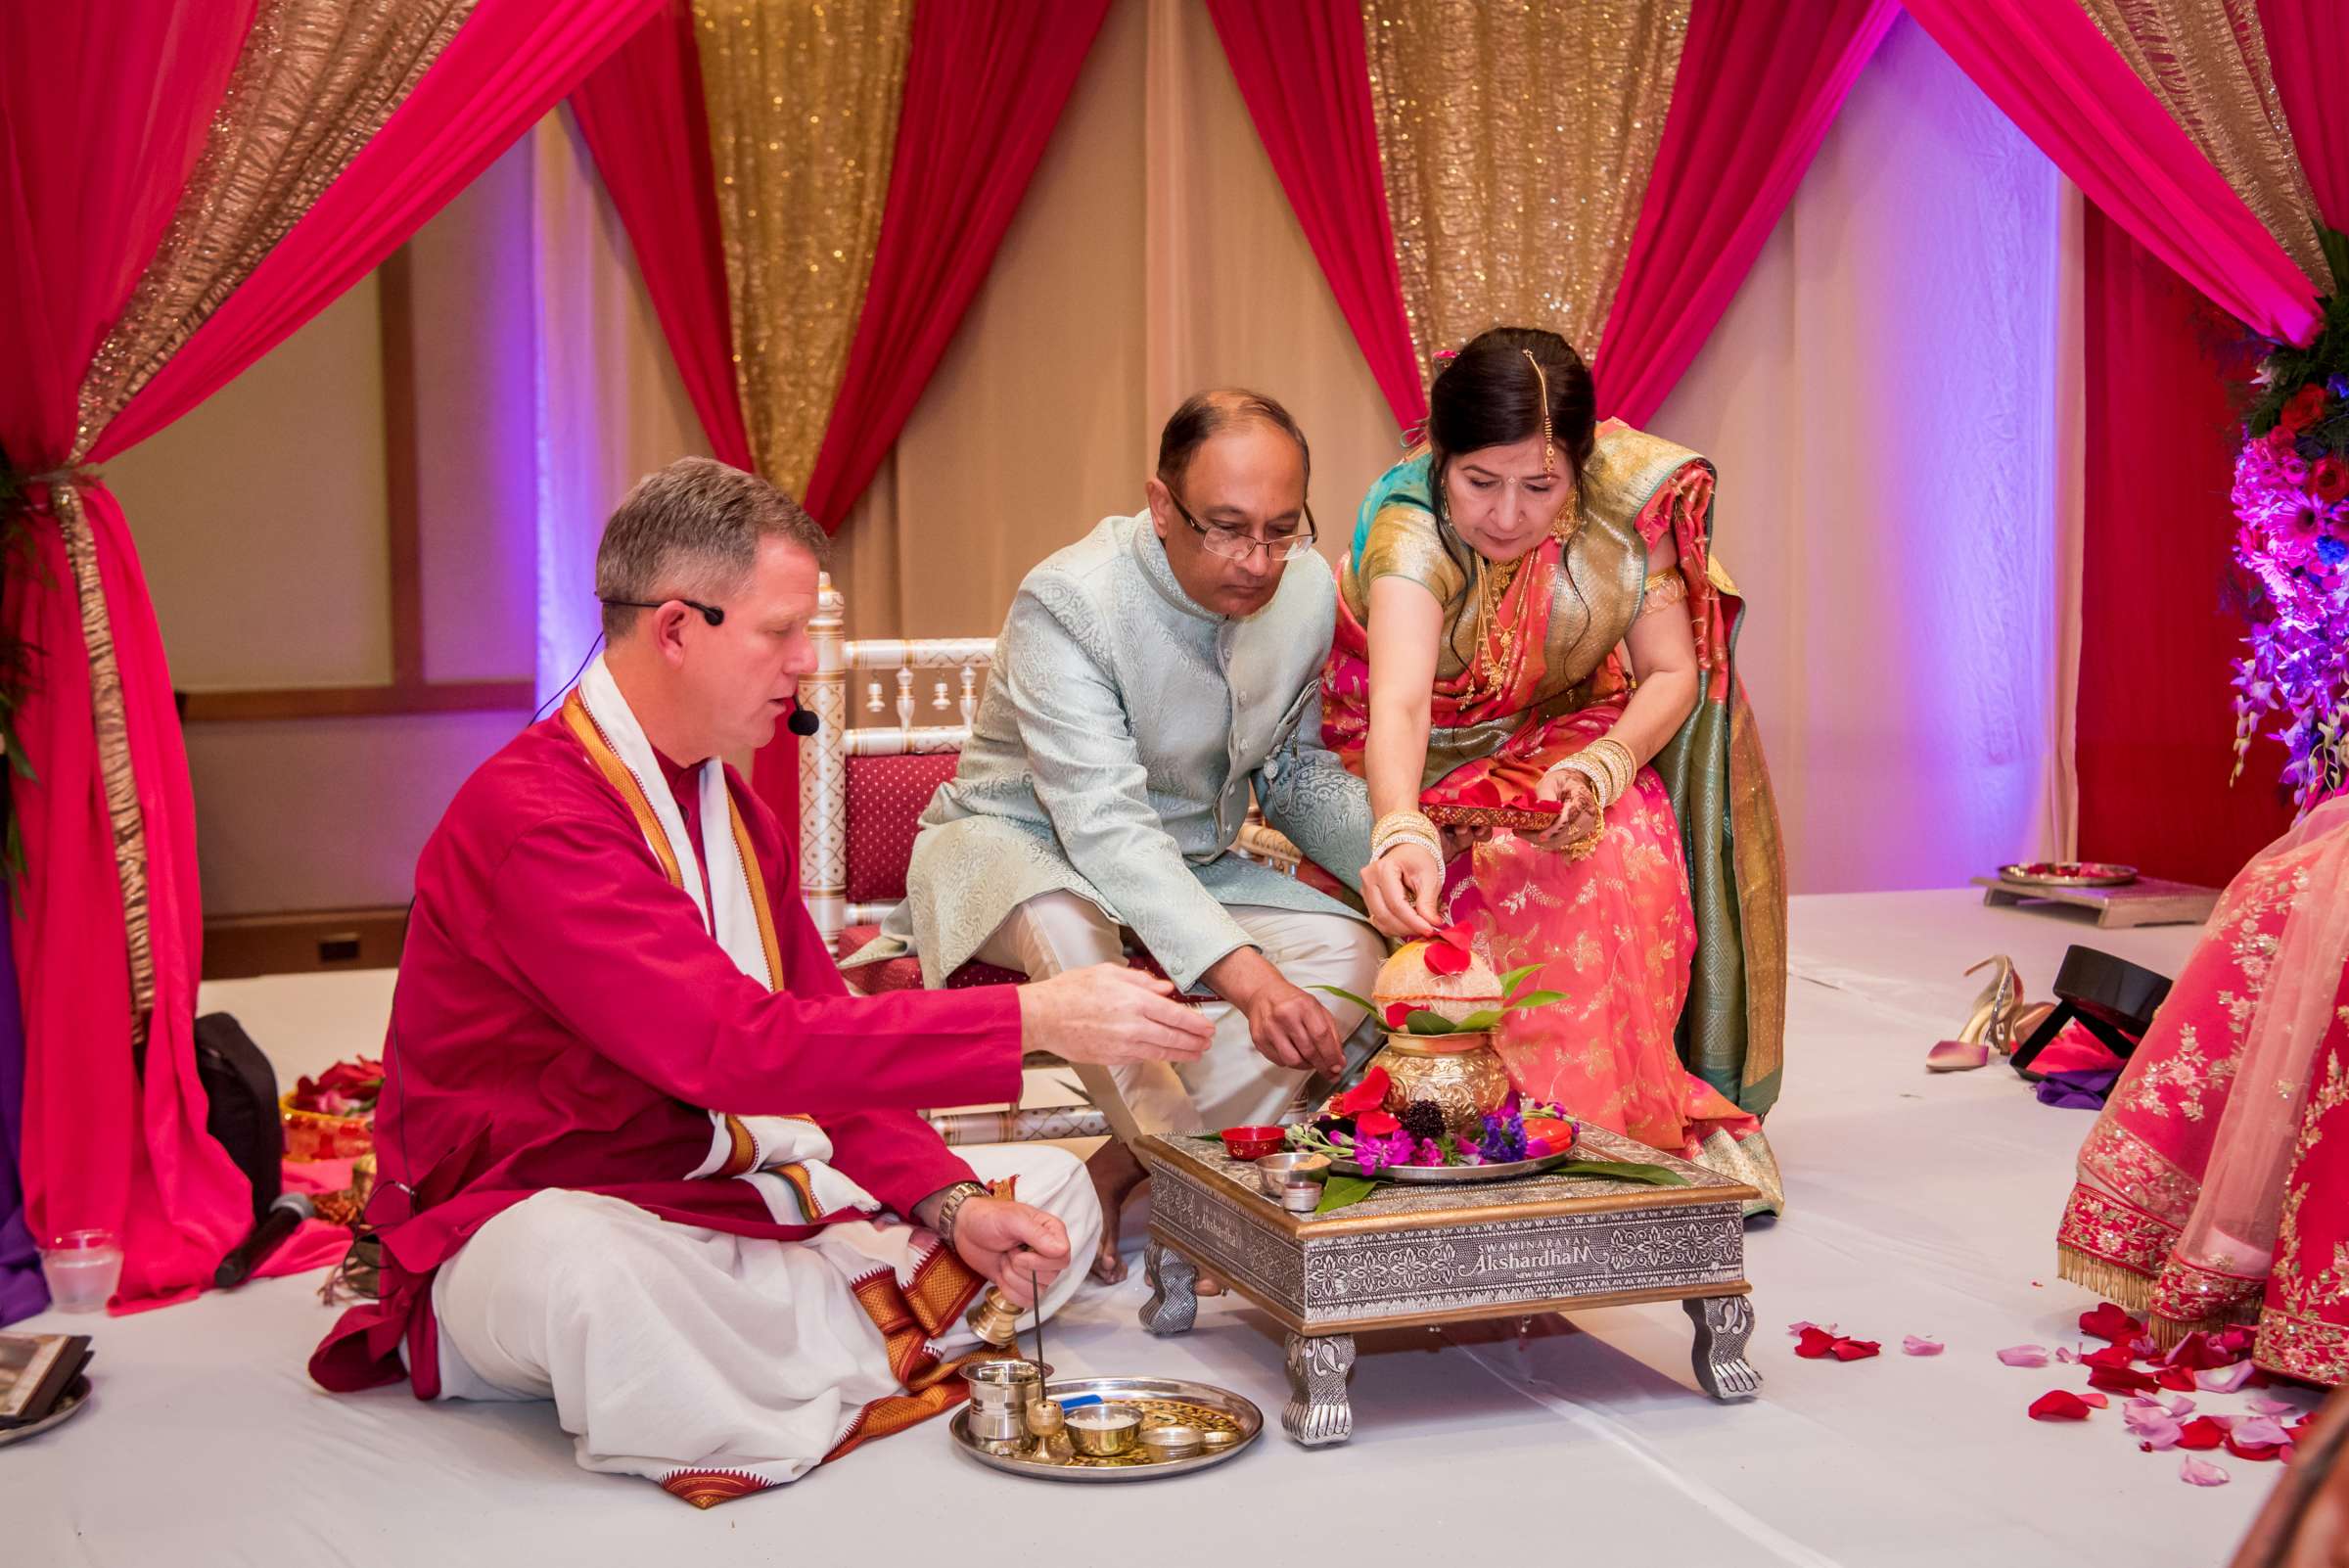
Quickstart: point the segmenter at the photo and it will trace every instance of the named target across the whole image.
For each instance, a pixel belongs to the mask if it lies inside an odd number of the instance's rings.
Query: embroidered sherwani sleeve
[[[1284,834],[1314,863],[1359,893],[1361,869],[1368,859],[1371,817],[1366,788],[1321,741],[1320,695],[1316,687],[1296,727],[1257,776],[1256,790],[1267,823]]]
[[[1188,990],[1219,959],[1251,942],[1245,931],[1200,883],[1149,799],[1147,774],[1122,695],[1104,667],[1030,586],[1022,588],[1007,622],[993,679],[1005,681],[1032,773],[1032,787],[1074,869],[1107,899],[1178,987]]]

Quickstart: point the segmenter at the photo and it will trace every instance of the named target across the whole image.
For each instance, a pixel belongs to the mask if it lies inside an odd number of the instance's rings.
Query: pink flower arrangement
[[[2264,731],[2283,743],[2288,757],[2280,776],[2301,809],[2349,779],[2349,302],[2337,296],[2326,300],[2326,324],[2307,347],[2277,343],[2261,365],[2258,396],[2247,417],[2230,497],[2239,522],[2233,555],[2243,576],[2247,598],[2246,655],[2234,663],[2235,776],[2239,778],[2253,738]],[[2349,260],[2349,241],[2327,229],[2322,236],[2328,250]]]

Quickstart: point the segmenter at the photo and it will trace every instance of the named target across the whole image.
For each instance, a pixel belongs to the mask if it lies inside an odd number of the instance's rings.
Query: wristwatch
[[[949,1251],[953,1248],[956,1224],[960,1209],[971,1197],[988,1197],[988,1189],[978,1181],[968,1180],[948,1186],[936,1214],[933,1228]]]

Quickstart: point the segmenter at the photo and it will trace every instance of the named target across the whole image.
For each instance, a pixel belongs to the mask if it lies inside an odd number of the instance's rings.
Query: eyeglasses
[[[1309,503],[1304,505],[1305,528],[1259,537],[1240,530],[1221,525],[1204,525],[1195,518],[1170,487],[1168,493],[1171,501],[1185,524],[1200,535],[1204,547],[1211,553],[1229,560],[1246,561],[1261,547],[1276,562],[1291,561],[1312,549],[1318,533]]]
[[[681,603],[698,612],[709,625],[716,626],[722,623],[725,614],[723,609],[681,597],[654,602],[600,598],[599,602],[611,607],[625,607],[659,610],[668,602]]]

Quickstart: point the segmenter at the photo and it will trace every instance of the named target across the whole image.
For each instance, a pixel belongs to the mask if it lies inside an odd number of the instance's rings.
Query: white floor
[[[2209,1491],[2181,1484],[2178,1453],[2140,1453],[2111,1408],[2077,1426],[2030,1422],[2024,1407],[2050,1387],[2082,1385],[2077,1368],[2008,1369],[1993,1358],[2003,1345],[2062,1342],[2091,1298],[2052,1277],[2052,1229],[2088,1113],[2047,1109],[2005,1069],[1929,1078],[1920,1059],[1974,994],[1963,967],[2004,949],[2042,995],[2068,942],[2083,941],[2173,973],[2193,939],[2185,928],[2103,934],[2056,915],[1983,909],[1969,893],[1927,893],[1797,899],[1786,1089],[1770,1127],[1789,1182],[1791,1214],[1748,1237],[1764,1394],[1750,1406],[1719,1407],[1692,1389],[1686,1318],[1673,1306],[1597,1312],[1533,1341],[1428,1332],[1365,1343],[1354,1384],[1357,1435],[1345,1448],[1306,1453],[1276,1430],[1284,1384],[1277,1337],[1250,1308],[1210,1302],[1190,1337],[1154,1342],[1132,1324],[1142,1283],[1087,1292],[1046,1334],[1046,1357],[1062,1370],[1200,1377],[1255,1398],[1273,1427],[1256,1449],[1210,1475],[1136,1487],[1046,1486],[994,1475],[951,1453],[941,1423],[885,1441],[782,1491],[699,1513],[645,1483],[578,1472],[549,1407],[421,1407],[402,1389],[336,1399],[306,1383],[302,1359],[331,1318],[306,1280],[274,1281],[131,1319],[36,1318],[33,1327],[95,1330],[97,1396],[85,1416],[0,1455],[0,1564],[631,1562],[691,1551],[694,1563],[943,1560],[991,1564],[1193,1564],[1252,1549],[1286,1563],[1630,1562],[1885,1565],[2221,1564],[2278,1471],[2217,1454],[2234,1483]],[[233,1009],[292,1076],[374,1043],[389,987],[384,976],[209,986],[206,1004]],[[1885,1344],[1882,1358],[1849,1363],[1796,1360],[1783,1324],[1812,1318]],[[1907,1333],[1944,1340],[1940,1358],[1901,1356]]]

